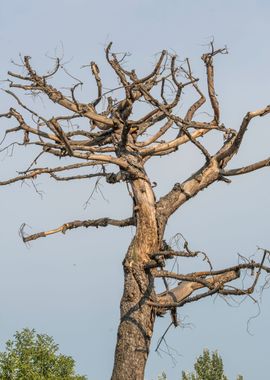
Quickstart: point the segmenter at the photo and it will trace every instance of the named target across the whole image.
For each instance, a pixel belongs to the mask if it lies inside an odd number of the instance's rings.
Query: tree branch
[[[125,227],[134,225],[135,221],[133,217],[121,220],[118,220],[105,217],[106,218],[101,218],[94,220],[87,220],[81,221],[77,220],[70,222],[64,224],[57,228],[47,231],[41,232],[27,236],[23,234],[24,225],[22,226],[21,231],[22,238],[25,243],[42,237],[46,237],[50,235],[55,234],[60,232],[64,234],[68,230],[77,229],[75,228],[84,227],[86,228],[91,227],[106,227],[110,225],[120,227]]]
[[[0,181],[0,186],[8,185],[16,182],[30,179],[34,179],[38,176],[44,174],[50,174],[54,179],[61,180],[68,180],[75,179],[90,178],[100,176],[105,176],[108,183],[113,183],[117,182],[121,180],[121,176],[114,173],[108,173],[104,171],[99,173],[95,173],[84,175],[80,175],[69,177],[65,177],[61,178],[56,176],[55,173],[71,170],[75,170],[87,167],[92,167],[102,165],[102,163],[94,162],[82,162],[84,163],[70,164],[72,165],[53,167],[55,168],[39,168],[31,169],[31,165],[27,170],[23,172],[19,172],[19,175],[13,178],[9,179],[5,181]],[[112,178],[116,178],[114,182],[112,180]]]
[[[223,287],[225,283],[232,281],[239,278],[240,273],[236,271],[231,271],[225,274],[215,276],[211,278],[205,279],[201,278],[191,277],[190,281],[185,281],[181,282],[178,286],[168,292],[167,291],[158,295],[158,302],[152,302],[151,305],[156,307],[161,308],[161,310],[174,308],[182,306],[186,303],[196,301],[200,299],[216,293]],[[197,296],[188,298],[193,292],[204,287],[210,288],[206,293],[198,294]]]
[[[181,184],[177,182],[173,187],[171,191],[170,191],[157,202],[157,211],[159,223],[164,226],[171,215],[182,205],[191,198],[195,196],[198,192],[204,189],[214,182],[219,179],[220,175],[220,170],[216,161],[213,157],[208,163],[207,163],[200,169],[194,174]]]
[[[227,170],[223,170],[219,173],[224,176],[232,176],[246,174],[259,169],[270,166],[270,156],[269,158],[257,162],[250,165],[234,169]]]
[[[255,262],[254,260],[216,271],[211,270],[209,271],[197,272],[184,275],[164,270],[160,270],[154,273],[155,277],[166,278],[172,278],[181,281],[178,286],[172,289],[168,289],[164,292],[158,295],[158,302],[154,303],[150,305],[160,308],[162,314],[164,309],[170,309],[182,306],[186,303],[196,301],[200,299],[216,293],[224,295],[235,295],[239,296],[248,294],[252,294],[262,272],[270,273],[270,267],[263,264],[265,263],[266,257],[270,255],[270,251],[265,249],[259,249],[263,251],[261,262]],[[254,273],[254,269],[258,269],[256,273],[255,278],[251,286],[245,289],[241,289],[237,287],[229,286],[229,289],[224,287],[227,283],[239,278],[242,270],[251,269],[251,277]],[[204,287],[209,289],[207,292],[201,293],[193,297],[189,297],[193,292]]]
[[[216,155],[216,157],[219,162],[223,160],[225,160],[226,165],[237,152],[242,142],[244,135],[246,132],[250,122],[253,118],[260,117],[262,117],[270,113],[270,105],[269,105],[264,108],[256,111],[250,112],[247,113],[243,119],[239,130],[236,135],[231,137],[224,145]]]
[[[30,57],[26,56],[24,58],[24,65],[28,73],[28,77],[22,77],[19,79],[30,81],[34,84],[30,85],[20,85],[20,88],[30,91],[41,91],[47,95],[52,101],[64,107],[69,110],[73,111],[74,113],[78,113],[89,119],[103,124],[109,126],[113,126],[113,121],[110,119],[95,112],[92,105],[72,102],[66,97],[58,90],[52,86],[46,83],[46,77],[42,77],[37,74],[32,68],[30,64]],[[19,77],[15,74],[9,71],[9,75],[15,77]]]
[[[208,92],[210,100],[214,113],[214,119],[213,121],[217,124],[219,124],[220,118],[220,113],[219,104],[216,96],[214,82],[214,74],[213,57],[218,54],[227,54],[227,48],[215,50],[214,51],[213,42],[211,42],[211,46],[212,52],[208,53],[202,55],[202,60],[204,61],[206,68],[207,76]]]

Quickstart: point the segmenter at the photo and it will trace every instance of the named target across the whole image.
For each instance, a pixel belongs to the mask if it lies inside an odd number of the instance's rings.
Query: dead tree
[[[252,294],[262,272],[269,273],[270,267],[266,265],[270,252],[262,249],[262,256],[258,261],[248,260],[231,267],[215,271],[210,264],[208,271],[180,274],[165,269],[167,260],[177,257],[196,257],[200,252],[192,252],[186,242],[182,251],[175,251],[164,242],[164,233],[168,220],[182,205],[207,187],[218,181],[229,183],[231,177],[248,173],[270,165],[270,158],[234,169],[226,170],[227,165],[236,154],[241,146],[244,136],[253,119],[267,115],[270,111],[270,106],[246,113],[238,130],[227,127],[221,123],[219,105],[215,90],[213,61],[216,56],[227,53],[226,49],[215,50],[212,44],[209,52],[201,56],[206,72],[208,95],[204,95],[200,88],[198,79],[193,75],[189,60],[179,65],[176,57],[162,50],[152,71],[144,77],[139,77],[135,70],[126,69],[123,56],[112,52],[111,42],[105,51],[107,62],[117,77],[122,94],[118,99],[112,99],[110,91],[104,90],[98,66],[93,62],[89,65],[97,87],[97,97],[89,103],[82,103],[77,99],[76,88],[83,83],[78,82],[66,93],[50,84],[52,77],[63,68],[61,60],[56,59],[54,68],[49,74],[41,75],[34,69],[28,56],[24,57],[20,73],[9,71],[9,89],[4,91],[16,100],[18,106],[1,115],[1,120],[14,119],[14,126],[5,129],[5,136],[12,133],[16,139],[14,143],[31,147],[36,146],[40,149],[39,154],[25,171],[10,179],[0,182],[1,187],[19,181],[35,180],[41,174],[47,174],[56,181],[64,181],[103,177],[109,185],[122,181],[127,184],[127,189],[132,200],[132,216],[123,220],[117,220],[106,216],[99,219],[68,222],[59,227],[28,236],[23,235],[24,243],[46,236],[80,227],[135,226],[135,233],[123,261],[124,287],[120,308],[121,317],[118,331],[112,380],[142,380],[156,317],[170,311],[173,323],[177,324],[176,309],[186,304],[214,294],[243,296]],[[146,172],[145,165],[152,157],[169,155],[180,149],[183,144],[191,144],[202,153],[203,165],[182,183],[176,182],[168,193],[156,200],[154,184]],[[60,114],[47,118],[29,107],[19,95],[20,91],[32,95],[44,95],[60,109]],[[183,116],[177,110],[182,100],[182,92],[188,87],[198,95],[196,100]],[[203,143],[202,137],[213,132],[223,138],[220,148],[211,155]],[[64,165],[52,167],[39,167],[39,158],[49,155],[71,161]],[[197,114],[208,98],[213,115],[206,121],[199,121]],[[244,271],[254,275],[250,282],[244,289],[239,279]],[[164,292],[157,294],[155,287],[155,278],[163,278],[165,287]],[[138,102],[144,102],[144,115],[136,118],[134,108]],[[180,283],[172,288],[168,286],[167,278],[176,279]],[[75,128],[70,128],[76,120],[79,126]],[[168,97],[168,85],[173,96]]]

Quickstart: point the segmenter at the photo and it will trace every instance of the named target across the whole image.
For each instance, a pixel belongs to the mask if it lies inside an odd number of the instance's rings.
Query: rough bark
[[[120,324],[118,330],[116,351],[115,352],[115,362],[112,376],[112,380],[143,380],[145,367],[149,352],[149,348],[153,331],[155,316],[155,309],[146,302],[150,301],[155,301],[156,297],[154,286],[154,278],[150,270],[145,270],[145,265],[149,260],[149,255],[159,249],[160,238],[158,232],[154,195],[149,181],[139,179],[132,183],[137,224],[137,232],[129,248],[123,264],[124,270],[124,290],[120,307]]]
[[[117,336],[117,342],[115,354],[115,362],[112,376],[112,380],[143,380],[145,367],[149,352],[149,348],[153,331],[155,319],[155,313],[154,308],[146,303],[149,299],[155,301],[154,280],[150,273],[146,274],[140,265],[135,264],[133,267],[124,266],[125,279],[123,296],[121,302],[121,318]]]

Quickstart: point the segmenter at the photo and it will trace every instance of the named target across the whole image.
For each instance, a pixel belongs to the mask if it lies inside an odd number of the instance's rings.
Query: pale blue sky
[[[31,226],[33,232],[53,228],[67,221],[105,216],[124,217],[129,215],[131,206],[123,185],[103,186],[102,190],[109,203],[98,194],[85,211],[83,206],[93,188],[88,181],[70,184],[54,183],[45,177],[38,179],[38,188],[45,192],[42,201],[31,186],[17,184],[0,188],[1,237],[0,244],[0,348],[15,331],[27,326],[53,336],[63,352],[75,357],[79,373],[88,375],[89,380],[104,380],[110,377],[122,289],[122,260],[133,233],[132,229],[79,230],[33,242],[29,247],[24,246],[18,235],[19,226],[24,222]],[[114,41],[116,51],[131,51],[130,65],[142,71],[150,68],[155,59],[155,53],[165,48],[178,53],[180,58],[191,57],[195,73],[203,79],[203,68],[200,58],[212,36],[219,47],[228,46],[230,55],[218,58],[216,66],[217,91],[222,109],[222,118],[227,127],[237,128],[246,111],[257,109],[270,103],[269,69],[270,65],[269,25],[270,3],[262,0],[214,1],[177,0],[99,1],[73,0],[19,1],[0,1],[1,80],[6,78],[6,73],[11,67],[11,59],[18,60],[19,53],[32,56],[33,64],[47,70],[50,64],[45,55],[61,54],[63,49],[69,70],[87,81],[89,72],[79,68],[93,60],[99,63],[108,86],[115,81],[105,63],[103,49],[110,40]],[[222,355],[229,378],[233,380],[240,371],[246,380],[269,378],[268,352],[270,309],[269,291],[265,291],[261,305],[261,315],[251,322],[252,337],[246,332],[247,320],[257,313],[257,307],[249,299],[238,307],[229,307],[220,299],[209,299],[180,309],[180,315],[192,328],[171,330],[167,337],[168,344],[178,352],[175,366],[166,354],[161,357],[152,351],[146,373],[147,380],[154,380],[164,370],[170,380],[180,379],[181,369],[191,369],[195,357],[201,353],[203,348],[218,349]],[[219,183],[206,190],[183,207],[170,221],[166,235],[169,240],[177,231],[182,233],[189,239],[192,248],[206,251],[213,260],[217,268],[237,262],[237,253],[249,255],[255,252],[257,246],[270,248],[269,229],[270,183],[269,170],[265,169],[257,173],[234,179],[232,184]],[[199,157],[197,153],[187,150],[173,157],[155,161],[150,166],[151,179],[158,182],[157,194],[161,195],[176,181],[181,180],[197,168]],[[243,149],[232,165],[245,164],[267,157],[269,153],[270,117],[256,121],[250,128]],[[30,150],[16,149],[12,157],[1,158],[1,180],[10,177],[18,170],[25,168],[32,158]],[[170,321],[165,318],[157,322],[152,349]],[[5,112],[10,105],[10,100],[1,94],[0,113]],[[65,76],[59,76],[59,86],[65,86]],[[38,101],[36,107],[48,113]],[[172,173],[178,168],[179,178]],[[1,121],[1,130],[5,129],[5,122]]]

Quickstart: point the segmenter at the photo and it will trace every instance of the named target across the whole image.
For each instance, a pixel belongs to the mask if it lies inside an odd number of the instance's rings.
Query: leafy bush
[[[58,345],[54,342],[53,338],[45,334],[38,334],[33,330],[25,328],[20,332],[16,332],[14,336],[14,340],[10,340],[6,342],[6,350],[7,351],[0,353],[0,380],[47,380],[88,380],[85,376],[76,375],[74,370],[75,362],[72,357],[58,354]]]
[[[195,372],[190,373],[183,371],[182,374],[182,380],[229,380],[224,373],[223,363],[222,359],[216,351],[211,353],[210,355],[209,350],[205,349],[202,355],[200,355],[194,365]],[[158,380],[167,380],[166,374],[163,372],[158,378]],[[244,380],[243,375],[238,375],[236,380]]]

